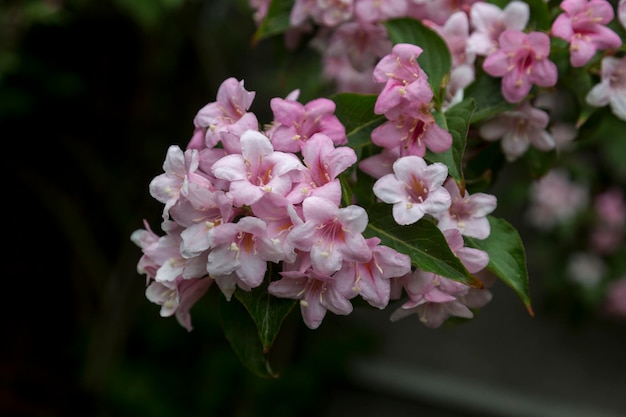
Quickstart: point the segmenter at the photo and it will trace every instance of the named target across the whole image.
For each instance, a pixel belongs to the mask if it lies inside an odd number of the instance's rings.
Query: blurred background
[[[301,102],[329,93],[328,86],[319,84],[319,57],[307,47],[286,53],[281,38],[251,44],[255,26],[247,0],[5,0],[0,3],[0,137],[6,145],[9,180],[4,183],[17,194],[4,197],[10,250],[4,288],[3,341],[0,351],[0,416],[253,416],[360,415],[487,416],[620,416],[626,411],[626,327],[623,321],[573,311],[567,302],[546,294],[550,279],[531,274],[536,268],[529,260],[535,317],[530,317],[512,290],[497,283],[493,288],[494,300],[471,321],[432,330],[409,318],[391,325],[388,313],[358,308],[349,318],[328,315],[320,329],[312,332],[302,326],[297,310],[287,319],[274,351],[274,364],[282,376],[275,380],[260,379],[243,368],[222,335],[216,309],[217,295],[213,292],[192,309],[194,329],[190,334],[173,320],[159,317],[159,308],[144,299],[145,279],[135,271],[141,252],[128,238],[147,219],[158,231],[162,206],[148,195],[148,182],[159,173],[169,144],[185,146],[191,136],[193,116],[206,103],[214,100],[219,83],[230,76],[245,80],[246,88],[257,93],[252,109],[262,122],[270,122],[269,99],[301,88]]]

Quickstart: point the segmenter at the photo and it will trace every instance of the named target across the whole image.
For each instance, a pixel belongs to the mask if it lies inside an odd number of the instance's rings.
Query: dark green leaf
[[[385,23],[390,38],[394,44],[405,43],[416,45],[423,49],[423,53],[418,58],[418,62],[420,66],[428,76],[428,81],[435,95],[441,104],[445,93],[444,79],[451,70],[451,56],[447,45],[443,39],[434,31],[415,19],[407,18],[391,19]]]
[[[374,107],[378,95],[367,95],[351,93],[340,93],[330,97],[336,104],[335,114],[345,127],[350,147],[357,150],[371,143],[370,135],[373,129],[386,120],[384,116],[375,114]]]
[[[409,256],[413,265],[425,271],[431,272],[466,284],[475,287],[481,287],[482,283],[475,277],[469,274],[460,261],[451,251],[442,233],[433,222],[423,219],[414,224],[405,226],[398,225],[393,218],[390,205],[382,204],[377,204],[367,209],[370,221],[364,233],[367,238],[378,237],[383,244]]]
[[[294,3],[294,0],[271,0],[266,16],[259,26],[253,37],[253,43],[256,43],[266,38],[285,32],[290,26],[290,13]]]
[[[246,310],[240,302],[235,299],[228,301],[223,297],[220,297],[220,314],[221,322],[225,337],[229,342],[232,348],[244,366],[258,376],[266,378],[271,377],[276,377],[270,366],[267,355],[263,353],[263,347],[259,338],[257,329],[255,324]]]
[[[462,165],[467,139],[467,135],[470,123],[471,117],[476,107],[475,103],[473,99],[467,99],[455,105],[446,111],[444,120],[447,125],[441,127],[449,131],[452,136],[453,142],[451,148],[442,153],[434,153],[429,151],[425,158],[433,162],[441,162],[447,165],[449,174],[459,184],[464,188],[464,178]]]
[[[528,29],[534,31],[538,31],[549,32],[552,22],[548,5],[545,0],[526,0],[526,2],[529,6],[530,12],[530,17],[528,25]]]
[[[527,165],[530,173],[533,178],[540,178],[546,174],[549,170],[553,168],[557,158],[557,154],[556,150],[547,151],[543,151],[531,146],[525,154],[523,158]]]
[[[486,251],[490,258],[490,260],[487,268],[491,271],[501,280],[513,289],[519,296],[531,315],[533,314],[529,292],[525,250],[521,239],[516,229],[505,220],[496,218],[492,216],[488,216],[491,232],[488,238],[483,240],[471,238],[465,238],[467,245],[476,248]]]
[[[501,90],[501,80],[482,73],[474,82],[467,87],[464,93],[466,99],[471,98],[475,99],[476,109],[472,116],[471,123],[475,123],[484,119],[492,117],[504,111],[513,109],[516,106],[506,101],[502,95]]]

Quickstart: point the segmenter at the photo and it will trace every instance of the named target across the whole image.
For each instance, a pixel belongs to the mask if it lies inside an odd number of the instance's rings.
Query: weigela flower
[[[400,105],[418,107],[424,103],[429,103],[433,97],[432,91],[427,81],[428,77],[418,64],[417,59],[423,51],[420,47],[410,44],[398,43],[392,48],[392,52],[381,59],[374,69],[373,77],[376,82],[386,84],[376,101],[374,110],[376,114],[383,114]]]
[[[176,281],[160,282],[152,282],[145,291],[146,297],[149,301],[161,306],[160,313],[161,317],[168,317],[174,315],[181,326],[190,331],[192,330],[191,320],[189,311],[200,298],[204,296],[213,282],[210,278],[183,279],[182,277],[178,277]]]
[[[371,258],[372,254],[362,234],[368,224],[368,217],[366,211],[361,207],[353,205],[340,209],[334,202],[320,197],[313,196],[305,199],[302,203],[302,211],[305,223],[294,226],[287,239],[296,249],[310,253],[313,268],[321,274],[332,274],[340,269],[343,261],[368,262]]]
[[[342,268],[334,274],[335,280],[345,280],[350,282],[354,282],[354,290],[365,300],[371,305],[380,309],[384,309],[388,304],[390,297],[390,279],[403,276],[411,271],[411,260],[407,255],[399,253],[391,248],[380,245],[380,238],[372,238],[365,240],[372,252],[372,257],[370,261],[362,263],[356,262],[345,262]]]
[[[619,0],[618,7],[618,19],[622,27],[626,28],[626,0]]]
[[[470,22],[474,30],[469,37],[468,42],[468,49],[472,50],[475,54],[486,56],[498,50],[498,39],[501,33],[506,30],[523,31],[529,20],[530,12],[528,4],[520,1],[511,1],[503,10],[493,4],[485,2],[479,2],[472,5],[470,12]]]
[[[357,20],[365,22],[379,22],[398,17],[402,17],[406,15],[409,0],[387,0],[383,1],[379,0],[357,0],[355,3],[355,13]]]
[[[344,126],[334,114],[336,106],[332,100],[321,98],[313,100],[303,105],[294,99],[288,97],[287,99],[273,98],[270,103],[274,116],[274,124],[268,133],[274,148],[279,151],[292,152],[299,152],[303,144],[316,133],[322,133],[331,138],[335,145],[341,145],[348,144]]]
[[[548,114],[542,110],[535,108],[526,100],[514,110],[500,113],[499,115],[483,124],[479,130],[481,136],[486,140],[490,141],[501,140],[501,147],[508,161],[514,161],[525,153],[531,144],[542,151],[547,151],[555,148],[555,140],[547,130],[549,119]]]
[[[550,42],[548,35],[538,32],[525,33],[520,31],[506,30],[498,37],[499,49],[488,56],[483,63],[483,69],[490,75],[497,77],[502,77],[502,94],[507,101],[514,103],[519,102],[526,97],[533,85],[548,87],[556,85],[558,75],[556,65],[549,60]]]
[[[352,18],[354,10],[353,0],[327,0],[323,1],[315,0],[296,0],[290,12],[290,22],[291,26],[300,26],[310,18],[316,23],[326,26],[332,27],[337,25]]]
[[[490,233],[490,226],[486,216],[495,210],[497,204],[497,200],[495,196],[483,193],[476,193],[472,195],[466,191],[462,197],[458,185],[453,179],[448,179],[444,186],[451,197],[451,204],[448,210],[439,213],[435,215],[438,221],[438,227],[442,230],[454,229],[459,231],[463,235],[480,239],[484,239],[488,237]]]
[[[586,96],[587,103],[593,106],[600,107],[610,105],[611,111],[619,118],[626,121],[626,56],[621,58],[613,57],[606,57],[602,59],[601,70],[601,82],[593,87]]]
[[[595,55],[598,50],[617,48],[622,44],[621,38],[605,25],[614,18],[613,6],[607,0],[563,0],[559,6],[565,11],[555,19],[551,29],[551,35],[565,40],[570,43],[570,62],[573,67],[580,67],[584,65]]]
[[[397,159],[393,166],[393,174],[388,174],[377,180],[373,187],[373,192],[380,200],[393,205],[392,211],[394,219],[399,225],[406,225],[414,223],[421,219],[425,214],[435,215],[448,209],[451,203],[450,195],[442,185],[447,177],[448,171],[447,166],[439,162],[428,165],[420,156],[407,156]]]
[[[221,133],[226,132],[232,133],[238,136],[247,130],[258,130],[258,121],[254,113],[247,112],[255,96],[255,92],[245,90],[243,81],[238,81],[232,77],[225,80],[218,89],[216,102],[209,103],[199,110],[194,119],[194,134],[187,148],[201,149],[205,147],[213,147],[219,142]]]
[[[557,225],[570,220],[578,213],[587,206],[589,199],[589,193],[587,187],[583,184],[571,180],[567,172],[562,169],[553,169],[532,185],[529,191],[530,195],[530,206],[527,213],[527,217],[531,224],[536,227],[543,230],[549,230]]]
[[[397,149],[400,156],[414,155],[424,157],[427,148],[436,153],[447,151],[452,144],[452,137],[450,133],[438,126],[428,105],[423,105],[411,111],[397,108],[388,112],[386,116],[389,120],[373,130],[371,134],[372,143],[384,148]]]
[[[277,193],[284,196],[292,189],[292,172],[303,170],[304,166],[294,154],[275,151],[269,139],[260,132],[249,130],[242,135],[240,140],[242,153],[228,155],[215,162],[212,167],[213,174],[218,178],[230,181],[228,192],[233,198],[235,205],[239,207],[252,204],[261,199],[265,193]]]
[[[338,315],[346,315],[352,313],[353,307],[349,300],[358,294],[354,289],[354,277],[346,276],[339,278],[334,275],[324,273],[313,267],[310,254],[306,252],[298,253],[298,259],[292,264],[284,264],[283,270],[280,274],[282,278],[269,284],[268,292],[277,297],[300,300],[301,313],[305,324],[311,329],[315,329],[319,327],[328,310]]]

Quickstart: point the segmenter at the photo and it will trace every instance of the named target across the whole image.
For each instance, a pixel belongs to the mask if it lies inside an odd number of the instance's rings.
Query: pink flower
[[[450,195],[442,185],[447,177],[448,171],[445,165],[439,162],[428,165],[420,156],[406,156],[398,159],[393,165],[393,174],[388,174],[377,180],[373,187],[374,194],[383,201],[394,206],[392,210],[394,219],[399,225],[407,225],[417,222],[426,214],[434,215],[448,209],[451,203]]]
[[[343,266],[334,276],[336,280],[346,280],[354,282],[354,290],[365,300],[371,305],[380,309],[384,309],[388,304],[390,297],[390,279],[403,276],[411,271],[411,261],[409,257],[394,250],[388,247],[380,245],[380,238],[373,238],[365,240],[372,252],[372,257],[370,261],[361,263],[357,262],[344,262]]]
[[[593,87],[586,96],[587,103],[593,106],[600,107],[610,105],[611,111],[619,118],[626,121],[626,57],[619,58],[606,56],[602,60],[601,82]]]
[[[566,12],[559,15],[552,24],[551,35],[563,39],[570,43],[570,64],[575,67],[580,67],[586,64],[595,54],[599,50],[621,47],[622,42],[619,36],[606,26],[614,17],[613,7],[607,0],[563,0],[559,6]]]
[[[470,308],[479,308],[490,302],[491,294],[487,289],[473,289],[464,284],[442,277],[433,273],[422,271],[416,268],[416,271],[400,279],[410,299],[392,313],[391,320],[396,321],[410,315],[416,314],[421,322],[428,327],[435,328],[441,326],[446,319],[451,316],[466,318],[473,318],[473,314]]]
[[[470,21],[474,30],[468,40],[468,48],[479,55],[487,56],[498,49],[498,39],[501,33],[507,30],[523,31],[529,19],[530,13],[528,4],[520,1],[511,1],[503,10],[493,4],[485,2],[479,2],[472,5],[470,13]]]
[[[392,45],[385,28],[382,24],[373,23],[369,23],[365,21],[352,21],[341,24],[333,31],[330,37],[327,47],[321,51],[325,57],[347,57],[350,64],[357,71],[369,70],[371,79],[371,71],[378,60],[392,49]],[[358,1],[357,5],[362,3]]]
[[[293,99],[274,98],[269,102],[274,115],[275,123],[269,133],[273,145],[276,150],[290,152],[299,152],[303,144],[316,133],[322,133],[330,137],[335,145],[343,145],[347,143],[345,128],[334,114],[336,105],[332,100],[321,98],[310,101],[304,105]]]
[[[478,193],[471,195],[467,192],[462,196],[457,184],[452,178],[445,183],[445,187],[451,197],[451,204],[448,210],[440,212],[435,216],[438,220],[438,227],[442,230],[454,229],[459,231],[461,234],[479,239],[484,239],[488,237],[490,233],[490,226],[486,216],[495,210],[497,204],[497,200],[495,196],[483,193]]]
[[[626,0],[619,0],[618,7],[618,19],[622,27],[626,28]]]
[[[391,53],[382,58],[375,67],[373,77],[376,82],[385,83],[385,87],[377,98],[374,110],[376,114],[383,114],[400,105],[405,106],[411,105],[417,107],[432,100],[433,94],[427,81],[428,77],[418,64],[417,59],[423,50],[419,47],[411,44],[400,44],[394,46]]]
[[[626,319],[626,276],[611,281],[607,287],[603,308],[603,313],[609,317],[622,319]]]
[[[557,69],[555,64],[549,60],[550,42],[548,35],[540,32],[532,32],[528,34],[520,31],[506,30],[499,36],[499,45],[500,49],[488,56],[483,63],[484,70],[490,75],[497,77],[502,77],[502,94],[507,101],[514,103],[518,102],[525,98],[533,84],[544,87],[555,86],[557,79]]]
[[[409,0],[387,0],[383,1],[379,0],[357,0],[355,3],[355,14],[358,20],[365,22],[379,22],[398,17],[402,17],[406,15]]]
[[[179,324],[189,331],[192,331],[191,319],[189,311],[200,298],[204,296],[213,282],[210,278],[184,279],[180,276],[175,282],[152,282],[146,289],[146,298],[150,301],[161,306],[160,315],[163,317],[168,317],[174,314]]]
[[[567,172],[561,169],[553,169],[543,177],[532,185],[530,189],[530,206],[527,213],[528,219],[533,226],[543,230],[549,230],[559,224],[569,221],[587,206],[589,199],[587,187],[570,179]]]
[[[354,289],[354,278],[349,276],[339,279],[334,275],[326,274],[313,267],[309,254],[305,252],[299,254],[297,261],[293,264],[285,264],[280,280],[271,282],[268,288],[268,292],[276,297],[300,300],[301,314],[306,325],[311,329],[315,329],[319,327],[328,310],[338,315],[347,315],[351,313],[353,308],[349,300],[357,295]]]
[[[304,167],[296,156],[292,154],[274,151],[269,139],[261,133],[256,131],[247,131],[241,137],[242,155],[234,154],[225,156],[213,164],[212,169],[214,175],[218,178],[230,181],[229,193],[233,198],[235,206],[241,207],[255,203],[267,193],[277,193],[284,196],[292,189],[292,175],[294,171],[304,170]]]
[[[334,202],[339,205],[342,191],[340,182],[337,178],[339,174],[354,164],[357,160],[356,152],[351,148],[344,146],[336,148],[329,137],[321,133],[317,133],[302,145],[302,156],[307,169],[302,172],[302,179],[295,185],[287,197],[290,202],[294,204],[300,203],[307,197],[314,195],[322,197]]]
[[[244,89],[244,81],[238,81],[232,77],[225,80],[218,89],[216,102],[209,103],[199,110],[194,119],[195,131],[188,148],[201,149],[205,147],[214,147],[220,139],[220,133],[229,132],[238,136],[247,130],[258,130],[258,122],[256,117],[253,113],[247,112],[255,96],[255,92],[250,92]]]
[[[279,263],[285,256],[282,247],[268,236],[265,222],[255,217],[247,216],[242,218],[236,223],[226,223],[208,230],[209,245],[211,250],[208,255],[206,269],[210,276],[214,278],[227,299],[231,297],[234,290],[233,282],[242,289],[248,291],[252,288],[258,287],[263,281],[267,268],[267,261]]]
[[[294,226],[287,239],[299,250],[311,253],[311,260],[313,268],[320,273],[329,275],[339,270],[343,261],[368,262],[371,258],[372,254],[362,234],[366,227],[368,222],[367,212],[361,207],[353,205],[340,209],[335,203],[320,197],[313,196],[305,199],[302,204],[304,223]]]
[[[313,0],[296,0],[291,10],[290,17],[290,24],[293,26],[300,26],[310,18],[315,22],[324,26],[336,26],[340,23],[351,19],[353,14],[353,0],[327,0],[323,1]]]
[[[401,112],[397,112],[393,110],[387,113],[388,121],[374,129],[371,134],[371,138],[373,143],[384,148],[399,149],[399,155],[404,156],[414,155],[424,157],[427,148],[434,152],[443,152],[450,148],[452,144],[452,137],[450,133],[438,126],[430,110],[430,106],[422,105],[421,107],[412,109],[412,111]]]
[[[535,108],[526,100],[514,110],[500,113],[499,115],[483,124],[479,131],[481,136],[486,140],[490,141],[501,140],[502,149],[508,161],[514,161],[525,153],[531,144],[540,150],[547,151],[555,148],[555,141],[551,134],[546,130],[549,122],[549,117],[547,113],[539,109]]]
[[[626,231],[626,202],[624,199],[624,192],[617,188],[612,188],[596,196],[593,203],[594,213],[596,219],[591,234],[591,241],[593,249],[600,253],[609,254],[614,252],[623,241]]]

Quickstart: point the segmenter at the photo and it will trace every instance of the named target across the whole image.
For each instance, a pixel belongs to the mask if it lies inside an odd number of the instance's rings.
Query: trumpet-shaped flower
[[[451,204],[448,210],[440,212],[435,216],[438,220],[438,227],[442,230],[454,229],[459,231],[463,235],[473,237],[479,239],[484,239],[488,237],[490,233],[490,226],[486,216],[495,210],[497,204],[497,200],[495,196],[483,193],[478,193],[471,195],[466,191],[462,197],[458,185],[452,178],[445,183],[445,187],[451,197]]]
[[[247,131],[241,137],[241,155],[237,154],[228,155],[215,162],[212,167],[213,174],[218,178],[230,181],[229,193],[233,198],[235,206],[251,205],[260,199],[267,193],[277,193],[285,196],[292,188],[292,179],[291,174],[295,171],[303,170],[304,167],[296,155],[275,151],[269,139],[261,133],[256,131]]]
[[[531,144],[537,148],[544,151],[550,150],[554,148],[556,144],[554,139],[550,133],[546,130],[549,122],[549,117],[547,113],[534,107],[527,100],[512,111],[503,112],[494,118],[488,121],[480,127],[480,134],[485,140],[492,141],[501,139],[501,143],[502,149],[508,161],[513,161],[525,153]]]
[[[311,253],[311,260],[313,268],[320,273],[329,275],[339,270],[343,261],[368,262],[371,258],[372,254],[362,234],[366,227],[368,222],[367,212],[361,207],[353,205],[340,209],[334,202],[320,197],[313,196],[305,199],[302,204],[304,223],[295,226],[289,234],[288,239],[297,249]]]
[[[523,31],[527,24],[530,16],[530,10],[527,3],[520,1],[511,1],[503,10],[493,4],[485,2],[479,2],[472,5],[470,12],[470,22],[474,29],[468,40],[468,48],[478,55],[486,56],[494,52],[498,49],[498,39],[501,33],[507,30]]]
[[[549,60],[550,46],[550,39],[545,33],[537,32],[526,33],[513,30],[505,30],[499,37],[499,49],[487,57],[483,64],[483,69],[490,75],[497,77],[502,77],[502,94],[507,101],[514,103],[519,102],[526,97],[533,85],[545,87],[554,86],[558,77],[556,65]]]
[[[393,216],[395,221],[402,226],[414,223],[421,219],[426,214],[435,215],[448,209],[451,203],[450,195],[442,185],[448,175],[448,168],[443,164],[438,162],[428,165],[420,156],[406,156],[398,159],[393,165],[393,174],[388,174],[377,180],[373,187],[374,194],[383,201],[393,205]]]
[[[222,82],[218,89],[216,102],[209,103],[199,110],[194,119],[195,132],[187,148],[201,149],[205,147],[212,148],[218,143],[222,132],[231,132],[238,136],[242,134],[247,130],[258,130],[258,121],[254,113],[247,112],[256,94],[245,90],[243,80],[239,81],[231,77]]]
[[[575,67],[580,67],[586,64],[595,54],[599,50],[618,48],[622,43],[621,38],[614,32],[606,26],[614,17],[613,7],[607,0],[563,0],[559,6],[565,11],[555,19],[551,29],[552,36],[561,38],[570,43],[570,64]]]
[[[347,143],[345,128],[334,114],[336,106],[332,100],[321,98],[313,100],[303,105],[294,99],[288,97],[287,99],[273,98],[270,102],[275,121],[269,133],[274,148],[279,151],[292,152],[299,152],[304,143],[316,133],[322,133],[331,138],[335,145],[343,145]]]
[[[586,96],[587,103],[593,106],[600,107],[609,105],[613,113],[621,119],[626,121],[626,57],[619,58],[615,57],[606,57],[602,59],[601,70],[601,82],[593,87]]]
[[[386,84],[376,101],[374,110],[376,114],[383,114],[400,105],[405,106],[409,105],[418,107],[422,104],[430,102],[434,96],[427,81],[428,77],[418,64],[417,59],[423,51],[419,46],[400,43],[392,47],[392,52],[381,59],[374,69],[373,78],[377,82]]]
[[[282,279],[269,283],[268,292],[276,297],[300,300],[301,313],[305,324],[311,329],[317,329],[328,311],[338,315],[347,315],[352,312],[353,307],[349,300],[358,294],[354,289],[354,278],[349,276],[339,277],[324,273],[313,267],[310,255],[306,252],[301,252],[294,264],[285,264],[281,273]]]

